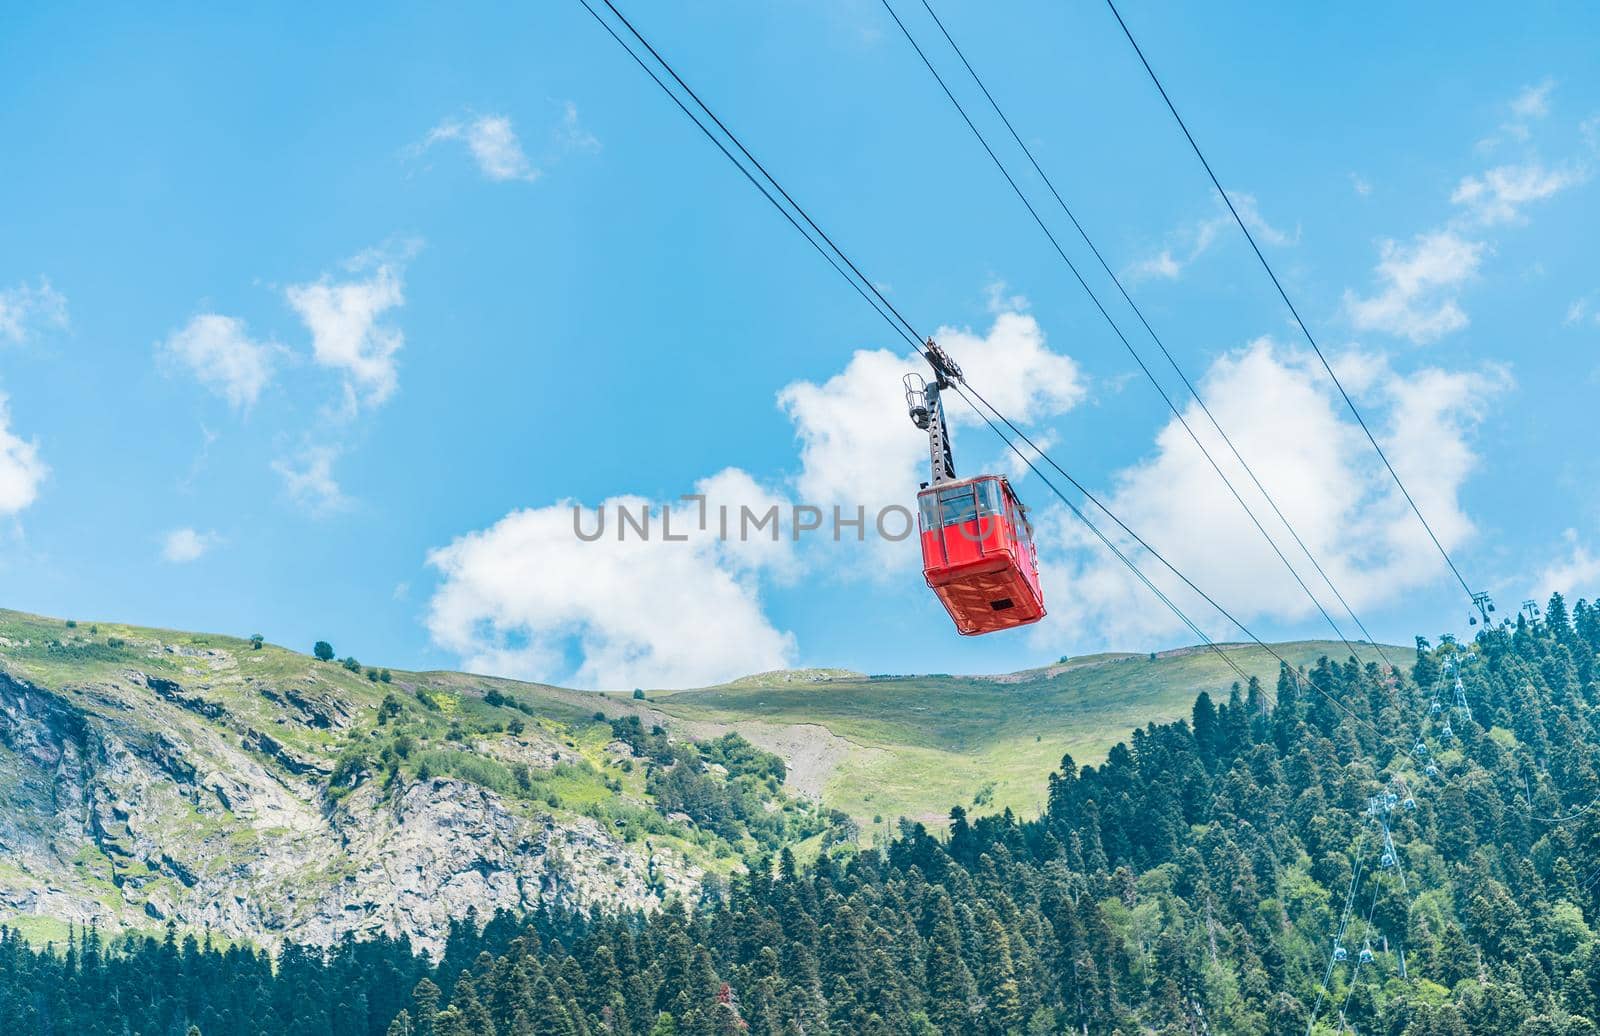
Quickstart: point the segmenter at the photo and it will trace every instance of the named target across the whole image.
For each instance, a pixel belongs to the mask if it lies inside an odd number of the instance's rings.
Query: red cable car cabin
[[[1045,614],[1032,533],[1026,512],[1004,476],[983,475],[963,480],[938,483],[919,492],[919,524],[926,583],[935,591],[962,635],[975,635],[1038,622]]]

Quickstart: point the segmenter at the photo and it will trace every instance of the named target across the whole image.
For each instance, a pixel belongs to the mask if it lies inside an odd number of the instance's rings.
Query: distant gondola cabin
[[[1005,476],[983,475],[968,479],[938,483],[919,492],[919,521],[925,578],[963,635],[979,634],[1035,623],[1045,616],[1032,530],[1025,511]]]

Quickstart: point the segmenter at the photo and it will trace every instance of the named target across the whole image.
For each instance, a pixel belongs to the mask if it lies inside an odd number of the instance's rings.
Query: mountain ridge
[[[272,946],[284,939],[324,946],[350,934],[403,935],[429,949],[467,908],[648,910],[715,886],[753,851],[788,845],[809,856],[852,841],[884,839],[902,817],[941,827],[953,805],[1008,807],[1033,814],[1040,780],[1067,750],[1086,761],[1144,722],[1167,719],[1198,691],[1226,687],[1194,651],[1096,656],[990,677],[916,676],[877,678],[842,669],[756,674],[713,687],[664,692],[590,692],[449,671],[413,673],[317,659],[253,639],[0,612],[0,825],[0,919],[54,933],[65,923],[137,929],[167,922]],[[1300,664],[1320,653],[1314,642],[1282,648]]]

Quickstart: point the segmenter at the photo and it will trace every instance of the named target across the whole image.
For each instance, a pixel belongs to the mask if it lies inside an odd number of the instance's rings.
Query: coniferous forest
[[[1600,609],[1554,597],[1541,620],[1483,632],[1470,644],[1423,641],[1392,675],[1375,663],[1323,661],[1307,673],[1280,672],[1274,688],[1243,681],[1223,702],[1199,695],[1190,721],[1145,727],[1092,768],[1063,759],[1039,819],[953,813],[948,837],[905,823],[891,844],[829,855],[801,868],[788,852],[752,861],[749,871],[695,905],[676,904],[652,916],[463,919],[439,962],[417,956],[403,940],[347,943],[325,952],[288,947],[278,957],[179,937],[110,939],[85,931],[64,946],[31,947],[11,932],[0,943],[0,1026],[7,1035],[464,1036],[727,1034],[1359,1033],[1560,1036],[1595,1033],[1600,997],[1600,776],[1594,763],[1600,713]]]

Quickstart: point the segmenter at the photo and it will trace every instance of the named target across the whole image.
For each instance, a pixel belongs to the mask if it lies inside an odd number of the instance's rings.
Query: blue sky
[[[574,3],[449,11],[424,5],[246,12],[194,6],[151,17],[66,4],[9,15],[0,39],[0,242],[0,603],[30,611],[248,634],[412,668],[465,666],[588,686],[694,684],[776,665],[839,665],[871,671],[1001,671],[1102,647],[1142,649],[1192,640],[1097,552],[1030,476],[1018,483],[1037,516],[1052,615],[1040,628],[973,640],[958,638],[921,583],[912,544],[579,544],[571,534],[571,502],[668,501],[701,487],[719,501],[881,505],[913,492],[922,445],[899,407],[903,347]],[[1600,383],[1600,280],[1594,273],[1600,94],[1591,51],[1600,14],[1543,5],[1508,19],[1492,5],[1307,9],[1136,3],[1123,11],[1297,301],[1465,571],[1508,607],[1549,588],[1600,593],[1600,470],[1591,419]],[[697,3],[623,8],[919,328],[935,329],[980,385],[1050,444],[1050,453],[1265,636],[1319,635],[1327,630],[1189,444],[876,2]],[[1379,474],[1103,6],[943,4],[938,10],[1141,305],[1373,632],[1400,642],[1464,625],[1464,603]],[[1006,467],[988,431],[957,418],[958,468]],[[918,5],[900,11],[966,98],[980,104]]]

